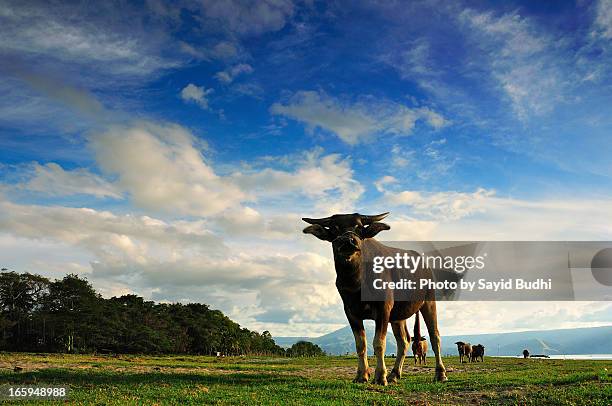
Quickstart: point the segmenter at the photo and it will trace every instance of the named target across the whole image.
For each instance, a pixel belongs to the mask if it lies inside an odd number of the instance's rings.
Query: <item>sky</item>
[[[612,203],[612,1],[542,2],[344,1],[230,0],[115,2],[25,2],[0,0],[0,257],[3,268],[58,278],[72,272],[87,278],[104,297],[132,293],[160,302],[203,302],[221,310],[245,327],[282,336],[317,336],[347,325],[337,291],[330,245],[302,233],[302,217],[322,217],[337,213],[373,214],[388,211],[390,230],[378,235],[383,240],[612,240]],[[612,302],[496,303],[455,302],[438,304],[441,334],[489,332],[611,325]]]

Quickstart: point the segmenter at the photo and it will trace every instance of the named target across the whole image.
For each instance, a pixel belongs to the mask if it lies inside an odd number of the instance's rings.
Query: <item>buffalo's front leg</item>
[[[443,382],[447,381],[446,372],[444,365],[441,358],[441,340],[437,325],[437,320],[436,301],[425,301],[423,305],[420,309],[427,327],[429,334],[433,351],[435,356],[436,370],[435,380],[438,381]]]
[[[358,358],[358,370],[354,382],[360,383],[364,383],[368,381],[370,376],[367,356],[366,333],[363,325],[363,321],[353,321],[349,320],[350,325],[354,335],[356,351]]]
[[[392,322],[392,330],[397,343],[397,355],[394,367],[387,378],[388,383],[396,383],[401,377],[403,366],[407,351],[408,345],[410,339],[406,325],[406,320],[400,320],[402,321]]]
[[[386,336],[388,325],[388,318],[382,317],[376,320],[375,332],[374,343],[373,341],[374,352],[377,360],[377,364],[375,372],[375,383],[381,385],[387,385],[386,368],[384,357],[385,357],[386,340]]]

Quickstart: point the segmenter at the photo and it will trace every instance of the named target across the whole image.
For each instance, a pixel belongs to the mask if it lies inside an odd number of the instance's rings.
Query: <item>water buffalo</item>
[[[482,344],[478,344],[472,347],[471,361],[473,362],[477,362],[479,357],[482,362],[484,362],[484,356],[485,348]]]
[[[457,345],[460,361],[461,363],[465,361],[466,362],[471,360],[472,347],[470,343],[466,343],[461,341],[455,342],[456,346]]]
[[[375,321],[375,334],[373,345],[377,361],[374,380],[376,384],[385,385],[389,382],[396,382],[401,376],[409,340],[406,319],[419,311],[423,316],[431,340],[436,362],[435,380],[440,381],[447,381],[446,372],[440,353],[440,336],[437,325],[437,317],[435,297],[432,292],[428,292],[427,300],[399,301],[392,295],[381,301],[362,301],[362,283],[366,275],[362,254],[367,252],[385,256],[392,256],[399,252],[414,256],[420,255],[415,252],[388,247],[373,239],[381,231],[390,229],[389,225],[381,222],[389,213],[371,216],[355,214],[338,214],[324,218],[303,218],[309,225],[302,231],[325,241],[331,242],[336,272],[336,286],[343,302],[345,313],[354,335],[359,362],[355,382],[367,382],[370,374],[367,360],[366,337],[363,320],[369,319]],[[387,328],[390,322],[397,344],[398,352],[394,367],[388,377],[384,358]],[[419,268],[411,277],[417,279],[427,273],[426,269]]]

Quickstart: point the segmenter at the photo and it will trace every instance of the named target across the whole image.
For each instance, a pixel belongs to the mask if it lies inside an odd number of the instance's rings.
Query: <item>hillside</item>
[[[452,343],[459,341],[484,344],[487,355],[519,355],[526,347],[532,354],[612,354],[612,326],[604,327],[547,330],[489,334],[455,335],[442,337],[442,353],[456,355],[456,346]],[[278,345],[287,347],[297,341],[306,339],[318,345],[329,354],[339,355],[354,352],[354,343],[353,334],[348,326],[316,338],[295,337],[282,337],[274,338]],[[387,353],[392,354],[396,352],[396,343],[390,330],[387,339]],[[367,323],[366,328],[368,339],[368,352],[372,354],[371,339],[373,335],[373,324]]]

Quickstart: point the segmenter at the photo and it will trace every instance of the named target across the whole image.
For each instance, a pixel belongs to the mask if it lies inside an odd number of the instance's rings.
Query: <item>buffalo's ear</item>
[[[375,236],[380,232],[384,230],[389,230],[390,226],[384,223],[380,222],[373,222],[368,226],[363,229],[362,234],[362,238],[371,238]]]
[[[322,240],[329,241],[331,242],[334,238],[333,234],[327,229],[322,226],[317,224],[314,224],[307,227],[303,230],[303,233],[307,234],[311,234]]]

